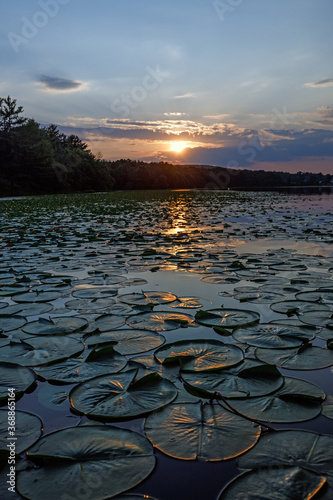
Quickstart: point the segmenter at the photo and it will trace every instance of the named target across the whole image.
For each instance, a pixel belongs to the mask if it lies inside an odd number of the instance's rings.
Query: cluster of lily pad
[[[157,215],[146,208],[157,202],[152,194],[141,200],[142,206],[134,218],[130,195],[112,204],[108,195],[95,195],[84,205],[84,197],[49,197],[37,203],[35,199],[6,202],[0,253],[0,399],[5,406],[9,387],[15,387],[17,398],[26,398],[46,382],[51,390],[45,394],[51,408],[61,403],[67,406],[67,412],[87,418],[86,423],[43,435],[41,418],[25,411],[17,411],[18,452],[21,456],[17,482],[18,493],[27,499],[58,498],[67,493],[69,483],[76,499],[84,489],[96,500],[116,497],[144,480],[155,469],[154,447],[169,456],[182,460],[221,461],[237,458],[242,474],[223,490],[220,499],[242,498],[255,492],[259,482],[269,498],[275,498],[276,484],[283,482],[286,496],[310,498],[317,490],[329,499],[333,481],[332,459],[327,448],[333,437],[302,431],[275,431],[270,425],[303,422],[322,415],[333,418],[333,405],[321,388],[307,381],[286,374],[284,370],[319,370],[333,365],[333,257],[305,255],[287,249],[269,250],[259,253],[238,253],[236,246],[218,247],[219,241],[239,236],[247,223],[241,220],[219,230],[221,214],[237,203],[232,195],[225,194],[224,204],[219,210],[211,194],[193,193],[162,201],[157,208],[162,220],[151,230]],[[140,277],[141,271],[173,271],[175,286],[178,278],[198,280],[221,299],[221,307],[211,307],[209,299],[150,289],[147,273]],[[7,411],[0,409],[0,460],[6,461]],[[117,422],[129,422],[144,417],[144,435],[117,426]],[[243,194],[248,218],[255,213],[251,196]],[[281,216],[287,226],[290,222],[298,232],[304,220]],[[169,228],[170,217],[172,222],[193,230],[172,233]],[[294,442],[295,453],[282,449],[282,440]],[[177,330],[187,334],[175,342],[167,336]],[[262,209],[260,230],[255,229],[257,238],[264,229],[265,213]],[[204,226],[210,218],[211,227],[200,231],[194,228],[198,221]],[[175,206],[171,216],[168,208],[173,202]],[[318,235],[314,230],[301,235]],[[262,320],[271,314],[274,320]]]

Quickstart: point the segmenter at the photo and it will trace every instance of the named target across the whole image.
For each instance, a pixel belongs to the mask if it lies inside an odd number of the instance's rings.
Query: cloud
[[[187,114],[188,113],[176,112],[171,112],[167,113],[168,112],[164,113],[164,116],[171,117],[175,117],[186,116]]]
[[[323,79],[317,82],[313,82],[307,83],[305,85],[306,87],[310,87],[314,88],[319,87],[326,87],[333,86],[333,78],[325,79]]]
[[[223,120],[228,119],[232,116],[229,114],[215,114],[211,115],[205,115],[203,118],[219,120]]]
[[[44,90],[51,91],[64,92],[75,91],[81,89],[84,83],[68,79],[57,77],[52,77],[45,75],[41,75],[37,81],[37,82],[42,84],[44,86]]]
[[[185,93],[187,94],[176,96],[174,96],[174,99],[183,99],[194,98],[198,97],[199,94],[197,93]]]

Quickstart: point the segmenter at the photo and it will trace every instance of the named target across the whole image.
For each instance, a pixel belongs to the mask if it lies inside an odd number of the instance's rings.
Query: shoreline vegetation
[[[23,107],[16,105],[16,100],[9,97],[0,99],[0,197],[52,194],[125,190],[193,189],[212,190],[221,189],[250,190],[265,190],[304,187],[317,187],[330,189],[333,185],[333,175],[328,174],[299,172],[294,174],[285,172],[228,168],[208,165],[182,165],[163,162],[153,162],[149,163],[127,159],[122,159],[115,161],[107,161],[92,153],[87,144],[75,135],[66,136],[58,131],[56,124],[44,128],[33,119],[22,118]]]

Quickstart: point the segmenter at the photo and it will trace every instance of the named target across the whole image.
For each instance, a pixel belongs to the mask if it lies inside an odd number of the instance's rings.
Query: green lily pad
[[[302,422],[313,418],[320,414],[321,408],[320,404],[325,397],[323,391],[313,384],[301,380],[286,377],[284,386],[276,392],[262,397],[249,398],[245,399],[234,399],[230,400],[230,405],[236,410],[249,418],[261,421],[266,421],[280,423]]]
[[[177,395],[177,388],[170,382],[163,379],[157,374],[148,375],[136,381],[137,370],[131,370],[127,372],[94,378],[75,387],[70,394],[70,402],[72,407],[79,412],[91,417],[100,417],[106,419],[123,419],[141,416],[157,409],[169,403],[175,399]]]
[[[0,348],[0,362],[7,362],[9,358],[14,363],[24,366],[30,366],[32,367],[55,362],[65,359],[81,352],[84,350],[84,346],[82,342],[69,336],[64,337],[60,336],[46,336],[44,337],[34,337],[24,342],[8,345]]]
[[[35,368],[36,373],[43,378],[49,381],[68,383],[82,382],[108,373],[116,373],[126,366],[128,360],[116,352],[112,346],[102,347],[97,346],[93,349],[86,350],[78,357],[73,357],[59,363],[55,363],[51,365],[38,367]]]
[[[186,460],[219,461],[234,458],[252,448],[258,441],[261,431],[260,427],[216,405],[204,404],[200,403],[173,404],[151,414],[147,417],[145,425],[145,434],[155,447],[164,453],[175,458]]]
[[[75,317],[69,316],[65,317],[55,317],[49,320],[42,318],[36,321],[28,323],[21,329],[28,334],[35,335],[64,335],[73,333],[81,330],[89,323],[85,319],[74,316]]]
[[[123,329],[125,330],[120,330],[110,331],[93,335],[85,339],[85,343],[87,346],[102,345],[106,343],[114,343],[115,350],[121,354],[126,355],[132,355],[141,353],[155,349],[161,346],[165,342],[165,338],[161,335],[143,330]]]
[[[236,365],[242,361],[243,357],[243,351],[236,346],[213,340],[190,340],[188,341],[182,341],[163,346],[156,351],[154,355],[155,359],[162,364],[175,363],[179,363],[182,369],[189,371],[214,371],[230,367]]]
[[[126,323],[133,328],[154,331],[169,331],[177,329],[183,327],[194,326],[194,318],[191,316],[186,314],[167,312],[169,311],[157,311],[155,312],[146,312],[137,314],[130,317],[126,319]]]
[[[83,491],[95,500],[104,500],[119,494],[141,483],[154,469],[155,463],[153,448],[147,439],[137,433],[129,430],[99,425],[88,425],[58,431],[43,437],[36,445],[29,449],[29,460],[38,462],[39,467],[25,470],[18,473],[17,482],[17,490],[21,495],[30,500],[38,500],[45,498],[52,500],[69,497],[81,498]]]
[[[153,305],[162,305],[168,303],[173,302],[177,299],[176,295],[172,294],[168,292],[149,291],[145,291],[141,293],[134,293],[122,295],[118,296],[118,300],[123,303],[135,306],[143,306],[152,304]]]
[[[32,445],[41,437],[43,425],[39,417],[30,413],[18,410],[15,410],[15,423],[14,425],[15,429],[14,433],[15,441],[15,453],[19,454],[21,453]],[[9,428],[10,424],[8,420],[8,410],[0,410],[0,460],[7,459],[9,449],[7,446],[11,440],[9,433]]]
[[[258,498],[258,492],[264,500],[284,500],[309,499],[314,498],[317,492],[322,490],[326,483],[326,478],[317,474],[299,467],[286,467],[276,467],[255,469],[249,472],[242,474],[229,483],[219,496],[217,500],[250,500]]]
[[[250,359],[245,359],[244,362],[234,367],[211,373],[193,373],[182,371],[181,375],[186,387],[192,393],[207,398],[212,398],[216,391],[226,398],[234,398],[263,396],[274,392],[281,388],[284,383],[284,379],[275,366],[266,364]]]
[[[269,364],[276,364],[277,366],[293,370],[314,370],[328,367],[333,365],[333,353],[329,350],[325,349],[309,344],[305,344],[304,346],[294,349],[265,349],[257,348],[255,354],[258,359]]]
[[[10,363],[6,363],[2,362],[0,365],[0,400],[7,400],[8,396],[8,388],[15,388],[15,395],[18,396],[27,390],[34,383],[36,379],[36,375],[31,369],[14,364]]]
[[[222,330],[227,329],[231,329],[243,326],[251,325],[259,322],[260,316],[259,314],[253,311],[233,309],[226,309],[222,308],[220,309],[214,309],[206,311],[201,311],[197,312],[195,316],[195,320],[200,324]]]
[[[4,315],[0,315],[0,332],[8,332],[12,330],[15,330],[22,327],[26,322],[27,320],[23,316],[15,315],[14,316],[3,314]]]
[[[257,347],[272,349],[283,349],[287,348],[298,347],[302,345],[303,340],[307,341],[308,337],[304,335],[301,328],[275,325],[269,324],[259,324],[254,327],[248,328],[240,328],[234,331],[232,335],[234,339],[240,342]]]

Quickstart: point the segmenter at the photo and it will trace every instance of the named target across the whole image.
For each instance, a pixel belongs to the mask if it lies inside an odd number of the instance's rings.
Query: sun
[[[179,153],[183,151],[186,147],[188,147],[187,143],[182,141],[178,141],[180,142],[175,142],[171,143],[170,147],[170,151]]]

